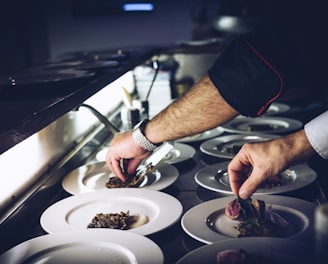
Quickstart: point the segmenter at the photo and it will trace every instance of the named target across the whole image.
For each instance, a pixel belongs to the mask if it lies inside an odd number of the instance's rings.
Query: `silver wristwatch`
[[[150,120],[146,119],[140,122],[134,127],[132,132],[132,136],[136,143],[138,143],[140,146],[149,151],[152,151],[161,145],[162,144],[155,144],[151,142],[146,138],[144,134],[144,130],[146,125],[149,121]]]

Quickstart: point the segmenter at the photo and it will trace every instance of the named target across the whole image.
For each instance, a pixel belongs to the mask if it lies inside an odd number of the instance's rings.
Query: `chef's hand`
[[[315,151],[308,140],[304,130],[301,130],[297,132],[281,138],[257,143],[246,143],[229,164],[228,169],[229,180],[233,193],[244,199],[249,198],[264,182],[276,182],[278,175],[290,166],[299,163],[306,161],[310,157],[315,154]]]
[[[243,199],[249,198],[255,192],[258,187],[266,182],[272,182],[277,180],[277,176],[286,167],[286,163],[281,152],[280,145],[275,141],[265,141],[267,142],[255,143],[245,143],[237,154],[233,159],[228,166],[228,172],[230,185],[234,194],[238,195]]]
[[[127,174],[133,174],[136,170],[143,159],[150,155],[151,153],[143,148],[139,145],[133,140],[131,131],[127,131],[125,132],[121,132],[116,134],[110,144],[110,146],[106,156],[106,162],[110,170],[119,178],[124,182]]]

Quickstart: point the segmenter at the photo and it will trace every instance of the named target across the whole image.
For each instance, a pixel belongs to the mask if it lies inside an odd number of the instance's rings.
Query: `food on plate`
[[[217,147],[218,150],[224,153],[233,154],[237,154],[241,148],[243,144],[218,144]]]
[[[126,182],[124,182],[120,179],[115,176],[109,177],[108,181],[106,183],[106,187],[109,188],[120,188],[137,187],[139,186],[144,178],[148,173],[154,173],[154,166],[152,166],[151,164],[146,166],[146,170],[138,173],[138,172],[134,175],[129,175],[126,180]]]
[[[216,264],[251,264],[256,263],[269,264],[274,262],[272,260],[268,260],[264,258],[259,254],[252,254],[242,249],[227,249],[217,253],[216,258]]]
[[[238,237],[252,237],[256,236],[275,237],[287,237],[297,232],[298,229],[296,225],[292,224],[285,219],[277,212],[273,211],[270,207],[268,209],[264,201],[256,199],[254,200],[250,199],[244,200],[240,198],[236,198],[228,203],[225,209],[225,215],[233,221],[236,221],[236,226],[234,227],[238,233]]]
[[[135,175],[134,175],[127,178],[126,182],[124,182],[120,179],[115,176],[114,177],[110,177],[106,183],[106,187],[109,188],[123,188],[134,187],[140,182],[141,178],[139,180],[139,176]]]
[[[96,214],[88,225],[87,228],[103,228],[118,229],[125,230],[130,229],[146,224],[149,220],[147,216],[145,215],[130,215],[128,210],[127,212],[113,213],[103,214],[105,213],[100,213]]]
[[[226,216],[233,220],[246,220],[254,218],[258,219],[263,218],[264,218],[265,212],[265,202],[260,200],[255,200],[247,199],[249,200],[244,200],[240,198],[237,198],[228,203],[228,204],[225,209],[225,212]]]

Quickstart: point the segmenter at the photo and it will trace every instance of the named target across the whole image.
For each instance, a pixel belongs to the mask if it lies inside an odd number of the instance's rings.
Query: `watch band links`
[[[140,146],[149,151],[153,151],[154,150],[159,146],[157,145],[156,145],[151,142],[144,136],[139,127],[138,127],[134,129],[132,133],[132,136],[136,143],[138,143]]]

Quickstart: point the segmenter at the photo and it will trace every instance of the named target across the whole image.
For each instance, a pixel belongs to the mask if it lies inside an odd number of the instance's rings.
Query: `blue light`
[[[151,3],[131,3],[127,4],[124,4],[123,6],[123,10],[127,12],[136,11],[153,11],[154,9],[154,5]]]

